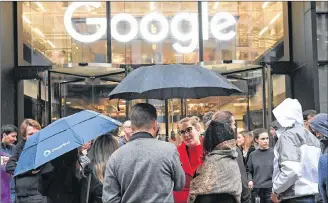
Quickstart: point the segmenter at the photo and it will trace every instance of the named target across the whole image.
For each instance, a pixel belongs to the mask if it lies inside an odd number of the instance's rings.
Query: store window
[[[75,39],[68,33],[64,18],[68,7],[74,3],[70,2],[18,2],[18,6],[17,10],[18,16],[18,35],[19,65],[40,65],[61,64],[87,62],[94,62],[103,63],[107,62],[106,52],[107,48],[106,32],[97,40],[93,42],[82,42]],[[78,34],[91,35],[101,31],[102,27],[88,22],[88,20],[98,18],[106,19],[106,2],[101,3],[93,2],[96,6],[88,5],[84,5],[75,9],[73,13],[69,24]]]
[[[318,56],[318,61],[324,61],[328,60],[328,13],[328,2],[316,2],[316,7],[317,17],[316,15],[317,23],[317,38]]]
[[[261,60],[261,57],[275,47],[282,47],[284,33],[283,18],[283,2],[208,2],[209,21],[216,17],[214,16],[225,14],[226,13],[234,17],[234,21],[231,21],[230,26],[226,26],[222,31],[223,34],[231,33],[230,37],[221,39],[217,36],[214,36],[212,32],[208,32],[209,39],[204,41],[204,61],[227,60],[241,60],[254,61]],[[223,18],[218,23],[223,23],[228,21]],[[283,56],[283,53],[280,53],[275,56],[279,55]],[[283,48],[279,50],[283,51]]]
[[[198,20],[197,16],[198,10],[197,2],[111,2],[111,8],[112,60],[113,63],[122,64],[159,64],[182,63],[194,63],[199,61],[198,56]]]
[[[328,12],[328,2],[326,1],[317,1],[316,4],[316,11],[319,12]]]

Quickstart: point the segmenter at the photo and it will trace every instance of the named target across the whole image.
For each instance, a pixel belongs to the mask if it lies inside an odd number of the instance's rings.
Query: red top
[[[202,144],[198,145],[194,147],[187,147],[183,142],[177,149],[179,153],[181,164],[182,162],[182,167],[185,173],[186,178],[186,182],[184,188],[180,191],[178,191],[174,192],[174,197],[175,203],[187,203],[190,187],[190,183],[194,174],[197,169],[203,162],[202,158],[203,152],[203,148]]]

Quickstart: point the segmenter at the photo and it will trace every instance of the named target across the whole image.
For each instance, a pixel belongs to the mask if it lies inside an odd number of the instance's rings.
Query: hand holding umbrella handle
[[[170,136],[168,139],[169,142],[173,144],[177,147],[180,145],[180,136],[179,135],[174,137],[176,138],[174,139],[173,140]]]

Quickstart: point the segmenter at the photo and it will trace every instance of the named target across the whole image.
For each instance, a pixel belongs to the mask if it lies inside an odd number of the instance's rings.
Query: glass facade
[[[81,3],[75,2],[18,2],[18,17],[19,65],[38,65],[61,64],[84,62],[102,63],[109,62],[116,64],[159,64],[182,63],[199,63],[199,50],[203,49],[204,61],[229,60],[239,60],[256,61],[261,60],[263,55],[284,42],[284,26],[286,13],[283,8],[284,2],[203,2],[201,11],[198,2],[110,2],[108,7],[105,2]],[[203,48],[199,46],[199,28],[198,17],[201,13],[202,24]],[[107,43],[107,36],[111,37],[111,42]],[[107,24],[111,25],[110,29],[106,29]],[[105,21],[110,16],[110,23]]]
[[[318,72],[319,91],[320,93],[319,97],[320,103],[320,112],[324,112],[327,113],[328,111],[328,97],[327,93],[328,83],[327,79],[328,71],[328,2],[326,1],[322,1],[320,2],[316,2],[316,8],[317,16],[316,14],[317,22],[317,36],[318,58],[318,63],[319,61]]]
[[[236,34],[235,37],[229,40],[222,41],[215,38],[211,32],[209,36],[209,40],[204,41],[204,61],[229,60],[238,60],[255,61],[260,59],[267,51],[281,43],[283,43],[284,30],[283,23],[283,2],[208,2],[208,8],[209,18],[210,18],[219,12],[227,12],[233,15],[236,19],[236,24],[229,29],[233,30]]]
[[[19,66],[28,66],[55,65],[60,67],[70,63],[110,63],[117,68],[122,64],[131,67],[139,67],[146,64],[170,64],[174,63],[193,64],[199,64],[200,60],[199,53],[203,53],[203,60],[206,68],[210,68],[220,73],[225,73],[233,83],[245,91],[245,94],[228,97],[212,97],[195,100],[191,99],[173,99],[167,101],[168,109],[169,133],[176,133],[176,123],[184,116],[195,115],[202,117],[206,111],[229,110],[235,114],[239,130],[263,126],[264,93],[261,69],[230,74],[229,72],[237,70],[247,70],[242,65],[237,67],[233,64],[221,66],[223,60],[244,60],[252,63],[262,61],[266,54],[271,56],[269,52],[284,45],[286,37],[285,27],[287,13],[284,9],[285,2],[135,2],[18,2],[18,30]],[[51,107],[50,112],[52,121],[83,109],[90,109],[98,111],[123,121],[131,105],[138,102],[148,102],[154,104],[158,111],[161,134],[165,134],[165,102],[156,100],[135,100],[130,102],[121,100],[106,100],[107,95],[115,86],[118,82],[109,82],[108,78],[99,78],[91,81],[88,75],[84,76],[69,76],[64,73],[51,73]],[[274,92],[276,103],[284,97],[284,91],[279,89]],[[281,52],[271,60],[278,60],[284,56],[283,47]],[[203,47],[199,46],[199,38],[202,34]],[[281,77],[273,81],[284,81]],[[199,29],[200,19],[203,30]],[[44,76],[42,84],[46,84]],[[42,110],[47,111],[46,106]]]

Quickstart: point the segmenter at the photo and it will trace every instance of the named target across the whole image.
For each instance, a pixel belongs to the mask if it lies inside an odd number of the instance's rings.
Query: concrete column
[[[310,109],[320,110],[319,96],[318,73],[318,60],[317,46],[316,23],[316,17],[315,2],[291,2],[292,22],[292,44],[292,49],[291,58],[297,66],[296,70],[292,73],[292,89],[294,97],[299,100],[302,106],[303,110]]]
[[[16,116],[15,113],[15,102],[16,94],[15,90],[16,82],[14,75],[14,34],[13,30],[15,23],[13,17],[13,2],[0,2],[0,110],[0,125],[5,124],[16,124],[15,121]]]

